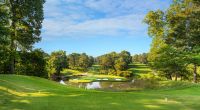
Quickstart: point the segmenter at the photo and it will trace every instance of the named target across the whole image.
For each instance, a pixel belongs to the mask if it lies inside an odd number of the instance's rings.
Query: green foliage
[[[3,64],[5,69],[6,68],[5,64],[9,66],[8,70],[9,68],[10,73],[14,73],[15,71],[15,61],[19,50],[26,51],[31,51],[34,43],[40,41],[40,36],[43,18],[43,8],[44,0],[5,0],[5,4],[0,4],[0,16],[1,14],[0,21],[0,48],[5,52],[0,52],[0,54],[3,59],[7,59],[3,61],[6,62],[10,63],[9,65],[7,63]]]
[[[183,54],[175,49],[169,46],[165,46],[167,47],[160,49],[159,53],[158,51],[159,57],[154,61],[153,68],[157,69],[155,70],[163,71],[159,73],[161,74],[159,75],[164,76],[169,79],[172,79],[172,76],[175,76],[177,80],[178,75],[183,77],[187,76],[188,72],[186,68],[187,64],[186,66],[186,58],[184,58]],[[161,73],[164,72],[164,74]]]
[[[70,69],[80,70],[81,71],[85,71],[94,64],[94,58],[91,56],[89,56],[85,53],[80,54],[76,53],[71,53],[73,54],[68,55],[68,64]]]
[[[32,45],[36,42],[40,41],[41,38],[40,37],[42,25],[43,17],[43,5],[45,1],[43,0],[26,0],[28,1],[20,0],[9,0],[9,5],[8,5],[10,9],[10,19],[12,22],[10,26],[11,30],[11,38],[10,38],[12,42],[14,47],[10,47],[15,49],[18,48],[23,50],[30,49],[31,49]]]
[[[34,76],[43,77],[47,78],[48,74],[47,75],[46,64],[46,53],[45,53],[40,49],[36,49],[30,52],[18,52],[18,57],[16,65],[16,74],[20,74]]]
[[[152,63],[155,68],[165,73],[166,75],[173,74],[177,75],[178,74],[182,76],[184,73],[188,73],[185,67],[188,64],[193,64],[194,66],[193,70],[194,82],[198,81],[197,80],[197,66],[200,65],[200,36],[199,38],[200,33],[199,29],[200,21],[200,2],[195,0],[174,0],[172,4],[168,9],[167,11],[163,12],[159,10],[155,11],[150,11],[146,16],[144,21],[149,25],[148,30],[149,34],[153,39],[150,52],[148,56],[148,58]],[[188,75],[183,75],[186,76]]]
[[[9,69],[8,62],[9,64],[9,42],[10,42],[8,37],[9,33],[9,30],[10,32],[8,25],[9,27],[9,11],[7,7],[7,4],[0,4],[0,73],[8,73]]]
[[[119,76],[126,77],[131,77],[132,76],[132,72],[130,71],[117,71],[117,75]]]
[[[68,62],[69,68],[73,69],[77,67],[78,67],[78,63],[80,55],[81,54],[75,53],[71,53],[73,54],[68,55]]]
[[[155,61],[158,56],[157,52],[161,49],[160,48],[164,47],[167,44],[164,41],[163,36],[164,38],[165,33],[164,28],[165,30],[165,21],[163,21],[164,17],[164,12],[160,11],[162,10],[159,10],[155,11],[150,11],[146,16],[144,20],[145,23],[148,24],[148,33],[152,39],[151,47],[150,51],[148,55],[148,60],[151,62]]]
[[[140,63],[147,64],[148,62],[148,54],[146,53],[142,53],[144,54],[137,54],[132,57],[132,62],[134,63],[139,62]]]
[[[40,36],[43,18],[43,8],[44,0],[5,0],[5,3],[1,3],[0,6],[0,73],[5,73],[9,72],[11,73],[15,73],[16,61],[18,56],[18,51],[31,51],[34,43],[40,41]]]
[[[80,55],[79,59],[78,63],[79,61],[79,67],[80,67],[84,70],[86,70],[90,65],[90,60],[88,56],[84,53]]]
[[[49,77],[51,77],[53,75],[57,75],[59,76],[61,71],[65,68],[67,67],[67,59],[66,52],[61,50],[59,51],[52,52],[48,59],[47,66]]]
[[[117,69],[115,70],[125,70],[127,68],[127,64],[124,58],[121,57],[119,58],[115,61],[115,65],[113,66]]]
[[[99,74],[100,69],[101,71],[101,66],[99,65],[92,65],[92,66],[88,68],[88,72],[94,74]]]
[[[99,63],[100,66],[101,64],[102,69],[116,69],[114,67],[115,61],[117,57],[117,53],[115,52],[114,52],[100,56],[97,58]]]
[[[105,73],[105,75],[107,71],[107,75],[109,73],[113,73],[112,74],[114,73],[117,74],[117,71],[124,71],[128,69],[128,66],[131,62],[132,57],[131,57],[130,53],[126,51],[122,51],[121,53],[112,52],[98,57],[97,59],[99,64],[102,68],[101,72],[102,71],[105,71],[100,73]],[[108,71],[112,70],[111,71],[111,72]],[[116,72],[113,72],[114,71]]]

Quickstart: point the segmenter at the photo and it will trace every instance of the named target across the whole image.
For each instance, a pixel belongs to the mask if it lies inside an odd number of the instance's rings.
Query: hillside
[[[152,71],[148,65],[139,63],[134,63],[129,65],[129,70],[133,72],[133,74],[139,75],[140,74],[144,74],[148,73]]]
[[[200,108],[200,104],[198,103],[200,100],[200,87],[198,86],[187,87],[173,89],[163,90],[138,91],[132,92],[105,92],[99,91],[70,88],[61,85],[55,82],[35,77],[22,76],[12,75],[0,75],[0,109],[3,110],[148,110],[176,110],[174,109],[181,110],[196,110]]]

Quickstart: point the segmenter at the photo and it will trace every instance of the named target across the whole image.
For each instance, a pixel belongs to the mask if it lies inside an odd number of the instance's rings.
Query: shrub
[[[102,74],[108,74],[108,70],[100,70],[99,73]]]
[[[117,71],[117,75],[119,76],[126,77],[131,77],[132,73],[131,71]]]
[[[116,75],[117,74],[115,70],[110,69],[109,71],[108,69],[108,75]]]

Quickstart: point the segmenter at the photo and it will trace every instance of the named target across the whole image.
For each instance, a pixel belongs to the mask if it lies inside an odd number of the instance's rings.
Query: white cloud
[[[143,23],[142,25],[141,18],[142,20],[144,15],[127,15],[129,16],[124,16],[113,18],[108,18],[95,20],[91,20],[80,23],[76,23],[76,24],[66,20],[61,21],[47,20],[44,21],[44,30],[45,30],[44,34],[50,36],[68,36],[73,37],[80,36],[84,37],[85,36],[95,36],[99,35],[116,36],[119,34],[123,33],[124,31],[128,32],[127,35],[128,36],[133,35],[135,31],[136,32],[144,31],[145,27]]]
[[[117,16],[121,14],[126,14],[135,13],[140,14],[146,12],[150,10],[155,10],[159,8],[162,9],[166,9],[169,5],[166,1],[162,0],[86,0],[85,5],[85,6],[98,11],[103,12],[107,14],[109,15],[107,16]]]
[[[139,34],[143,34],[147,27],[142,22],[146,12],[144,11],[159,9],[157,8],[162,8],[168,6],[168,4],[164,4],[167,2],[162,2],[162,0],[146,0],[142,1],[134,0],[47,0],[45,7],[45,19],[43,25],[43,31],[42,36],[46,38],[53,37],[81,37],[102,36],[100,35],[109,36],[120,36],[124,35],[129,36],[134,36]],[[102,13],[104,15],[98,15]]]

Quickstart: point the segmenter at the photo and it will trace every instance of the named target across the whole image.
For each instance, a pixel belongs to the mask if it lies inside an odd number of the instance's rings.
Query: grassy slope
[[[151,69],[145,64],[138,63],[134,63],[134,64],[129,65],[129,70],[133,72],[133,74],[137,74],[137,75],[141,74],[145,74],[151,72]]]
[[[54,82],[39,78],[33,77],[24,76],[8,75],[0,75],[0,110],[60,110],[176,110],[174,109],[181,110],[198,110],[200,107],[199,101],[200,101],[200,86],[194,86],[189,88],[162,90],[158,90],[130,92],[100,92],[96,91],[79,89],[70,88],[61,85]],[[167,102],[165,99],[167,96]]]

